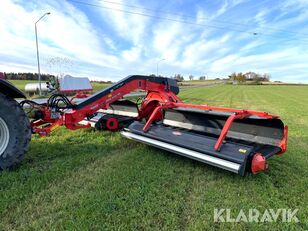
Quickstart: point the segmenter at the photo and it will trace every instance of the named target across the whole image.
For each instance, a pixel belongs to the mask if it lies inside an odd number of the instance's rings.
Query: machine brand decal
[[[124,84],[124,82],[123,82],[119,84],[115,86],[114,86],[112,90],[115,90],[123,86]]]
[[[182,133],[178,131],[176,131],[172,132],[172,133],[177,136],[181,136],[182,134]]]
[[[106,102],[109,102],[120,95],[120,93],[116,93],[118,94],[112,96],[112,94],[109,94],[108,96],[108,100],[107,98]],[[111,96],[110,97],[110,95],[111,95]]]
[[[97,108],[99,106],[97,104],[93,106],[90,108],[92,110]]]

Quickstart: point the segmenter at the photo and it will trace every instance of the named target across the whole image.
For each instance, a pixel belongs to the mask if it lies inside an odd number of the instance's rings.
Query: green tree
[[[175,79],[179,82],[184,81],[184,77],[180,74],[175,74],[174,79]]]
[[[263,81],[268,82],[269,82],[271,77],[270,74],[266,73],[263,75]]]

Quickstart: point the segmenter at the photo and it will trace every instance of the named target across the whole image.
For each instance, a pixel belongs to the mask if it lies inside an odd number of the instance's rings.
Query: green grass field
[[[29,83],[35,83],[39,81],[33,80],[8,80],[13,84],[19,89],[23,91],[24,91],[25,87],[26,84]],[[110,85],[111,84],[106,84],[96,82],[92,83],[94,93],[95,92],[106,87]]]
[[[16,87],[22,91],[26,90],[25,89],[25,85],[29,83],[35,83],[39,81],[31,80],[9,80],[9,82],[10,82],[16,86]]]
[[[179,86],[180,85],[185,86],[202,85],[206,85],[216,83],[221,83],[224,81],[222,80],[208,79],[210,80],[187,80],[180,82]]]
[[[204,81],[194,80],[192,81],[185,81],[180,83],[180,87],[182,88],[186,88],[206,85],[210,84],[219,83],[223,81],[215,80],[206,80]],[[24,91],[26,83],[35,83],[38,81],[32,80],[11,80],[9,81],[13,84],[19,89],[23,91]],[[92,82],[93,91],[95,92],[107,87],[111,85],[109,84],[102,83],[96,82]]]
[[[193,230],[308,230],[308,131],[308,86],[238,86],[224,85],[183,91],[180,95],[186,102],[263,110],[280,115],[285,123],[289,125],[289,149],[284,155],[273,157],[269,162],[270,167],[266,172],[253,176],[242,177],[201,163],[122,138],[119,133],[99,132],[89,129],[72,132],[63,128],[56,131],[49,137],[41,138],[33,137],[30,149],[21,165],[13,171],[0,173],[0,230]],[[232,215],[236,216],[242,208],[245,212],[254,207],[262,212],[268,209],[276,209],[281,208],[298,209],[297,217],[300,223],[285,223],[280,221],[271,223],[213,223],[213,208],[230,208]]]
[[[109,84],[95,82],[93,84],[92,82],[93,91],[95,92],[101,90],[102,90],[102,89],[107,87],[111,85]]]

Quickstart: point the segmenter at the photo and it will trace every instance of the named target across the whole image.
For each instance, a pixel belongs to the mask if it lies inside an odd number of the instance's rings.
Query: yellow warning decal
[[[244,153],[246,153],[248,151],[244,149],[239,149],[239,152]]]

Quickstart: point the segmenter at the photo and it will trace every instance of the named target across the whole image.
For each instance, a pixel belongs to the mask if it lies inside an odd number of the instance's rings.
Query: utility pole
[[[157,64],[157,75],[156,75],[158,78],[158,70],[159,64],[160,62],[165,60],[166,59],[162,59],[158,61]]]
[[[40,68],[39,53],[38,43],[37,28],[37,23],[47,15],[50,15],[50,12],[48,12],[46,13],[39,18],[35,23],[35,29],[36,43],[37,59],[38,70],[39,84],[39,94],[40,96],[42,92],[41,87],[41,77]]]

